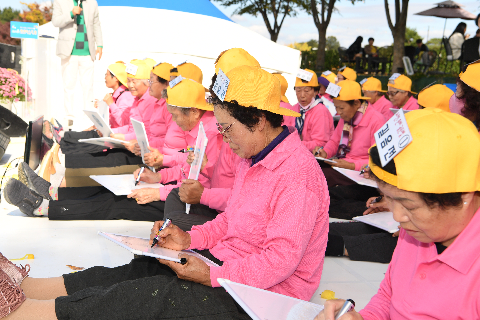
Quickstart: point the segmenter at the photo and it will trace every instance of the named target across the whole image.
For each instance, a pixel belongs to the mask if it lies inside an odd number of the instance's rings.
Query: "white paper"
[[[195,146],[194,153],[194,159],[190,167],[188,179],[198,180],[206,148],[208,143],[208,139],[205,133],[204,127],[202,121],[200,121],[198,133]],[[188,215],[190,208],[190,204],[186,203],[186,212]]]
[[[126,64],[126,72],[127,74],[136,75],[136,74],[138,70],[138,66],[134,65],[130,63],[126,63],[125,66]]]
[[[103,137],[109,137],[113,133],[107,122],[104,119],[99,113],[98,110],[83,110],[84,112],[89,118],[92,121],[96,128],[98,130],[102,133]]]
[[[332,72],[329,70],[325,71],[321,74],[327,76],[331,74]]]
[[[324,97],[321,97],[321,101],[329,111],[332,116],[332,117],[336,115],[337,112],[334,103]]]
[[[144,123],[136,120],[132,118],[130,118],[135,134],[137,139],[137,143],[139,144],[141,151],[142,162],[145,163],[144,160],[144,156],[145,154],[150,152],[149,148],[148,150],[149,144],[148,139],[145,128]],[[152,167],[148,167],[153,171],[151,172],[155,172],[155,169]]]
[[[361,85],[363,85],[366,81],[367,83],[368,78],[365,78],[358,83]]]
[[[94,180],[109,190],[117,196],[128,195],[133,192],[132,190],[148,188],[154,188],[158,189],[164,186],[158,183],[152,184],[148,184],[141,181],[135,187],[135,180],[133,174],[124,174],[122,175],[90,175],[90,178]]]
[[[103,100],[99,100],[97,103],[97,109],[101,117],[104,119],[108,126],[109,126],[109,108],[108,104],[104,101]]]
[[[394,73],[389,79],[389,81],[393,81],[398,78],[401,74],[399,73]]]
[[[328,159],[321,157],[316,156],[315,158],[318,160],[324,161],[327,162],[336,163],[336,161]]]
[[[379,187],[378,186],[376,182],[370,179],[367,179],[362,176],[359,171],[352,170],[343,168],[333,167],[334,169],[344,175],[358,184],[375,188]]]
[[[178,76],[174,79],[169,82],[170,89],[171,88],[172,88],[182,81],[184,78],[180,75]]]
[[[362,222],[376,227],[386,231],[390,233],[394,233],[399,230],[398,226],[400,226],[398,222],[394,220],[392,212],[378,212],[362,216],[354,217],[353,220]]]
[[[391,108],[389,109],[395,114],[401,109]],[[407,113],[411,111],[415,111],[413,110],[403,110],[404,113]]]
[[[312,72],[301,69],[298,69],[296,77],[297,77],[308,82],[312,79],[313,75],[313,73]]]
[[[339,94],[341,90],[341,87],[333,83],[329,83],[328,87],[327,87],[325,92],[330,95],[334,97],[338,97]]]
[[[194,251],[188,250],[179,251],[160,247],[158,246],[151,247],[149,243],[149,239],[121,235],[102,232],[98,232],[98,234],[115,243],[137,255],[143,255],[173,261],[180,262],[180,258],[177,257],[181,253],[185,253],[196,257],[204,261],[207,265],[219,267],[217,264]]]
[[[374,135],[382,166],[387,164],[413,140],[409,130],[405,117],[403,109],[401,109],[391,117]]]
[[[219,69],[216,80],[213,87],[213,91],[221,101],[224,101],[228,88],[230,80],[229,79],[221,69]]]
[[[323,310],[323,306],[284,295],[234,282],[226,279],[216,278],[219,283],[235,300],[253,320],[311,320]]]
[[[84,143],[88,143],[96,145],[103,146],[107,148],[121,148],[125,149],[125,147],[123,144],[125,141],[108,137],[103,137],[99,138],[81,139],[77,141]]]

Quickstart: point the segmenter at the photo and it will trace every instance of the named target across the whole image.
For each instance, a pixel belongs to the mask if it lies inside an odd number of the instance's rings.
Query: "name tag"
[[[344,71],[346,68],[346,66],[344,66],[340,68],[339,71],[340,72]]]
[[[389,81],[393,81],[398,78],[401,74],[399,73],[394,73],[389,79]]]
[[[126,73],[133,75],[137,75],[136,74],[138,70],[138,66],[134,65],[130,63],[127,63],[126,66]]]
[[[375,140],[381,161],[382,167],[386,165],[405,148],[408,144],[412,142],[412,137],[407,124],[403,109],[400,109],[397,113],[388,120],[375,134]]]
[[[172,88],[182,81],[184,78],[180,75],[176,77],[176,78],[169,82],[170,89],[171,88]]]
[[[366,81],[367,83],[368,78],[366,78],[359,82],[361,84],[359,85],[363,85]]]
[[[333,73],[329,70],[325,71],[321,74],[327,76]]]
[[[308,82],[312,79],[313,75],[314,74],[308,71],[302,70],[304,69],[299,69],[296,76],[297,77]]]
[[[224,73],[220,68],[213,88],[213,91],[221,101],[224,101],[228,88],[230,80],[229,79]]]
[[[338,96],[341,90],[341,87],[333,83],[329,83],[329,84],[325,92],[331,96],[335,97],[339,97]]]
[[[155,65],[154,64],[154,68],[158,66],[164,62],[160,62]]]

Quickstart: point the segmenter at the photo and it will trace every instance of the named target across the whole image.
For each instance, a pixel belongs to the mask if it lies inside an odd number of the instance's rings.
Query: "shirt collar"
[[[275,138],[261,151],[256,155],[252,157],[252,161],[250,166],[252,166],[262,160],[290,134],[290,132],[287,126],[283,126],[283,131]]]
[[[371,104],[367,107],[367,108],[364,115],[363,116],[362,120],[360,122],[356,127],[363,126],[368,126],[372,117],[373,111],[374,109]]]

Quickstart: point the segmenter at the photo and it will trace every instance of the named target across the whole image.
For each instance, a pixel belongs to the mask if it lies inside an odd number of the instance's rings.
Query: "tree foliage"
[[[51,3],[46,5],[44,3],[40,4],[36,2],[30,3],[19,2],[24,5],[28,7],[28,9],[19,14],[22,21],[27,22],[39,23],[39,25],[42,25],[52,20],[52,16],[53,10]]]
[[[326,39],[326,50],[338,50],[339,46],[340,48],[340,44],[339,42],[335,36],[328,36]]]
[[[405,46],[416,45],[416,40],[421,39],[423,39],[418,33],[416,29],[414,28],[412,28],[406,27],[405,38]]]
[[[254,16],[260,15],[263,19],[272,41],[276,42],[284,21],[287,16],[296,16],[296,10],[301,0],[213,0],[226,7],[237,6],[233,14],[243,15],[246,14]]]
[[[8,22],[17,20],[18,22],[20,11],[18,10],[14,10],[14,9],[10,7],[5,7],[7,8],[0,9],[0,22]]]

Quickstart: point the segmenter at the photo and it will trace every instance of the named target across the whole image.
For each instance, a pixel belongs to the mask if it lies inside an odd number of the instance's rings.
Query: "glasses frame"
[[[235,121],[229,125],[228,126],[224,128],[217,122],[216,125],[219,132],[223,137],[229,141],[232,141],[231,138],[226,135],[226,132],[237,122]]]
[[[394,92],[392,91],[387,91],[387,95],[390,97],[394,97],[395,96],[400,92],[402,92],[398,90]]]
[[[150,86],[152,86],[153,83],[159,83],[159,81],[152,81],[149,79],[147,80]]]

